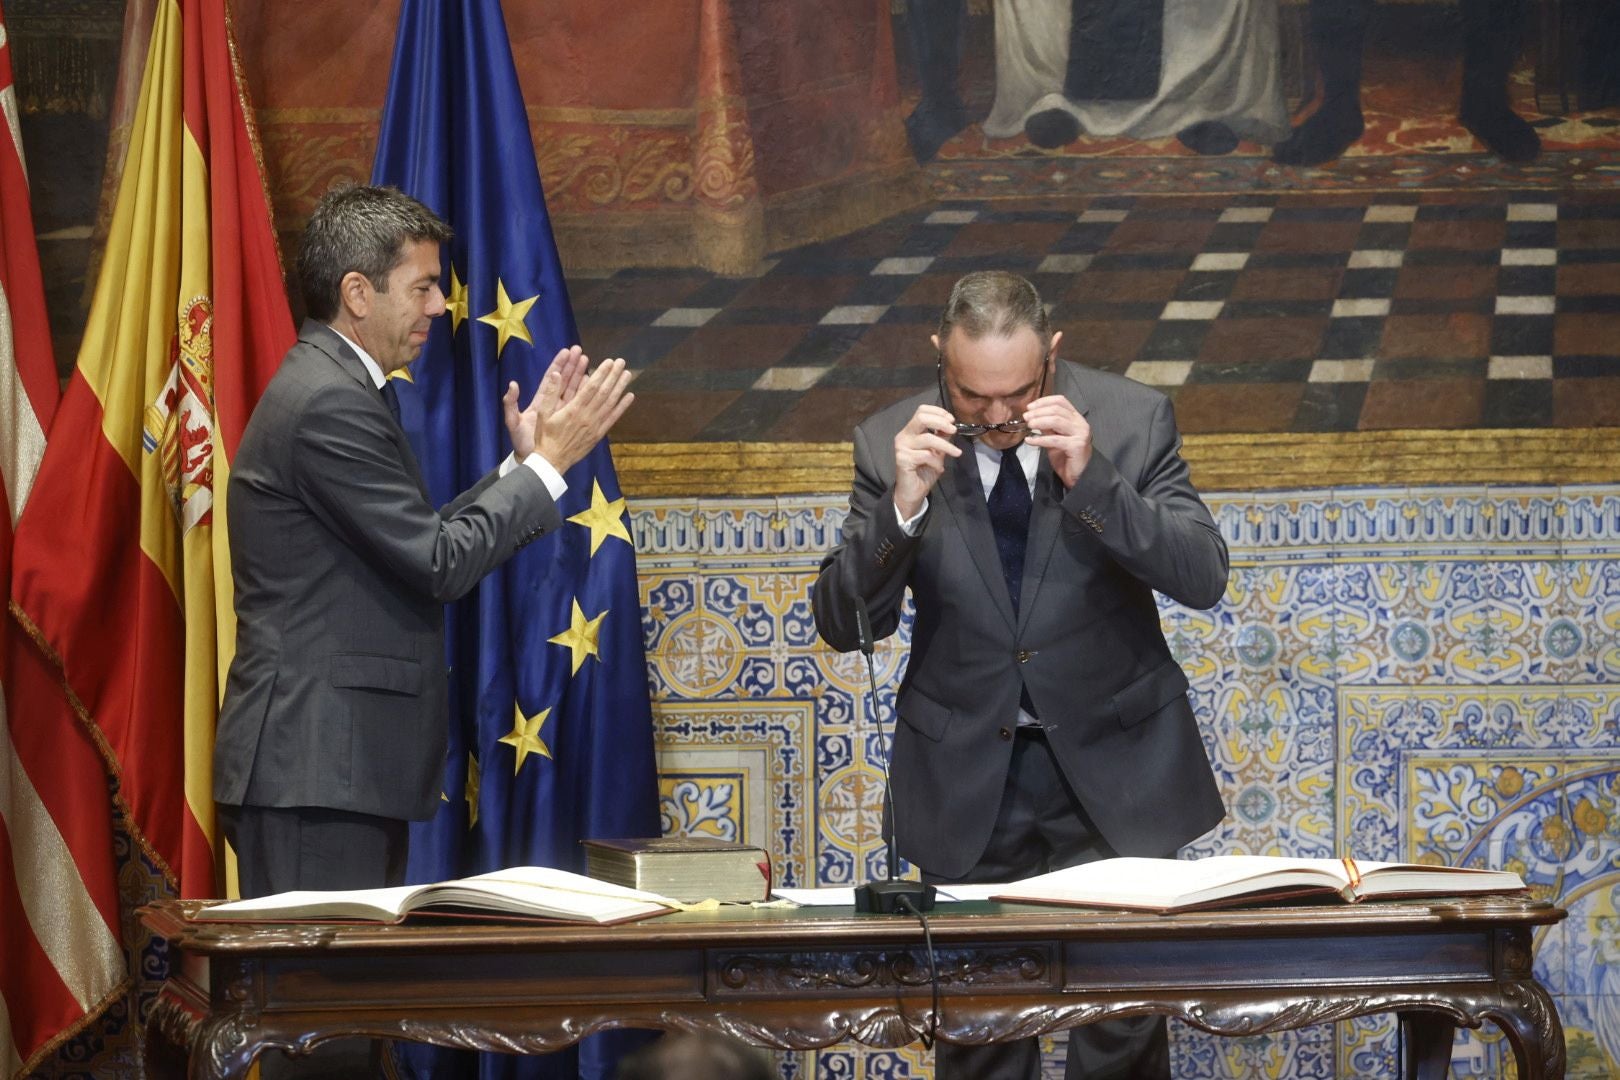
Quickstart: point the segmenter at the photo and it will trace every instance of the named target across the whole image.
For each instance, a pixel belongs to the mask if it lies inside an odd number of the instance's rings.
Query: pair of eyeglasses
[[[956,435],[968,438],[976,438],[992,431],[1015,434],[1022,433],[1039,437],[1041,431],[1030,427],[1022,417],[995,424],[956,422],[954,426]],[[936,354],[936,377],[941,406],[954,415],[955,411],[951,404],[949,395],[943,380],[943,354]],[[1048,353],[1043,356],[1040,382],[1034,398],[1044,397],[1045,382],[1052,355]]]

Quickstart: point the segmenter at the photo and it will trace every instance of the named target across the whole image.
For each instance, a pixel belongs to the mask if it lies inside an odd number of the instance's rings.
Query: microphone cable
[[[940,986],[936,956],[932,940],[929,922],[926,914],[915,906],[910,897],[902,895],[896,900],[899,906],[918,919],[923,931],[928,959],[931,990],[931,1006],[924,1030],[920,1033],[920,1040],[924,1049],[930,1051],[934,1048],[941,1019]]]

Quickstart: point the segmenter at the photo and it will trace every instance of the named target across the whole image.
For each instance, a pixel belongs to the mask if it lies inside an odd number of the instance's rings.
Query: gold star
[[[606,499],[598,481],[593,480],[593,488],[590,508],[566,519],[589,528],[591,535],[590,553],[594,556],[601,544],[609,537],[616,537],[630,544],[631,540],[623,520],[626,509],[626,500],[622,498],[610,501]]]
[[[408,366],[388,373],[385,377],[385,381],[391,379],[397,379],[414,385],[414,379]]]
[[[450,289],[446,299],[446,310],[452,321],[452,335],[469,316],[468,291],[466,284],[460,281],[456,269],[452,266]]]
[[[516,704],[513,730],[497,742],[513,746],[516,751],[514,766],[514,776],[518,773],[527,756],[531,753],[537,753],[549,759],[552,757],[549,749],[539,737],[539,733],[550,712],[549,708],[542,711],[533,717],[525,717],[520,703]]]
[[[547,640],[569,648],[572,654],[572,674],[577,674],[587,655],[599,657],[599,645],[598,640],[601,623],[608,613],[607,609],[588,621],[584,616],[577,599],[572,602],[571,626],[567,630]]]
[[[467,765],[467,775],[465,787],[465,798],[468,805],[468,825],[471,829],[476,824],[478,817],[480,786],[480,771],[477,759],[469,753]]]
[[[509,340],[515,337],[531,345],[533,341],[525,322],[526,316],[538,299],[538,295],[514,303],[508,296],[503,281],[497,280],[497,305],[495,311],[478,317],[478,321],[495,327],[498,332],[497,357],[501,354]]]

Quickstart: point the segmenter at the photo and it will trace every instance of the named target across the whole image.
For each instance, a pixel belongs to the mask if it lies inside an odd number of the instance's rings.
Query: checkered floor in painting
[[[631,441],[839,441],[857,420],[934,382],[929,336],[953,281],[967,270],[1000,266],[1032,277],[1064,337],[1062,355],[1165,388],[1187,433],[1429,428],[1586,427],[1620,425],[1620,191],[1483,193],[1278,194],[956,202],[898,217],[844,238],[783,253],[757,277],[736,279],[689,271],[628,271],[571,286],[582,337],[592,355],[625,355],[638,371],[638,404],[621,424],[620,437]]]

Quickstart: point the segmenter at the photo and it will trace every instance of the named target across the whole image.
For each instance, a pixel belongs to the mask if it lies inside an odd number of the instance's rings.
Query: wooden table
[[[917,920],[832,909],[728,909],[712,914],[682,913],[611,927],[437,922],[404,926],[207,923],[191,919],[198,903],[170,901],[143,909],[143,923],[171,943],[172,972],[149,1019],[148,1062],[154,1076],[180,1075],[187,1057],[193,1078],[240,1077],[265,1048],[303,1049],[332,1036],[361,1035],[511,1052],[554,1051],[594,1032],[617,1027],[723,1031],[762,1046],[802,1051],[852,1040],[881,1048],[913,1043],[929,1028],[932,1002],[928,952]],[[1511,1042],[1521,1080],[1559,1080],[1566,1069],[1562,1028],[1549,996],[1532,974],[1532,933],[1566,917],[1558,907],[1513,896],[1461,900],[1278,907],[1168,916],[982,903],[948,905],[929,916],[940,987],[939,1038],[978,1044],[1035,1035],[1120,1015],[1159,1013],[1219,1035],[1251,1035],[1385,1012],[1401,1018],[1406,1075],[1432,1080],[1447,1075],[1454,1027],[1497,1023]]]

